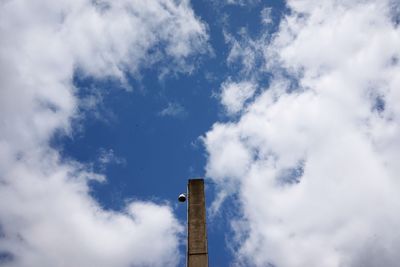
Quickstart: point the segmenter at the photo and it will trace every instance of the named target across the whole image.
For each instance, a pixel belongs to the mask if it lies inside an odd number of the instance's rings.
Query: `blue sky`
[[[197,177],[206,177],[207,220],[210,266],[339,267],[398,266],[400,242],[397,228],[400,222],[400,184],[398,180],[400,149],[400,63],[400,5],[394,0],[334,1],[289,0],[285,1],[235,0],[212,1],[166,0],[98,0],[37,0],[11,0],[0,4],[0,265],[8,267],[117,266],[185,266],[185,238],[186,206],[177,201],[178,195],[186,190],[187,179]]]
[[[224,30],[236,36],[241,29],[246,29],[251,36],[258,36],[263,29],[260,12],[265,7],[272,7],[274,23],[271,27],[276,27],[280,15],[284,12],[284,3],[280,1],[273,1],[266,3],[256,3],[248,6],[232,5],[207,1],[197,1],[192,4],[195,14],[208,25],[209,43],[213,52],[195,60],[196,68],[191,74],[178,74],[160,78],[158,67],[142,70],[140,80],[134,76],[128,77],[133,91],[127,91],[117,82],[101,82],[76,76],[75,83],[83,95],[91,93],[91,87],[95,86],[95,90],[113,90],[105,95],[101,105],[99,119],[88,112],[81,125],[82,129],[71,137],[59,136],[54,141],[54,146],[61,150],[64,157],[71,158],[91,165],[97,171],[101,164],[98,159],[102,149],[107,151],[112,150],[116,157],[124,159],[124,163],[111,162],[104,167],[104,173],[107,177],[107,183],[92,183],[92,195],[105,208],[119,210],[124,207],[126,199],[141,199],[159,202],[167,201],[174,206],[174,212],[182,223],[186,222],[186,207],[176,204],[177,194],[185,191],[188,178],[205,177],[206,153],[200,138],[208,131],[215,122],[228,120],[217,96],[220,84],[229,76],[237,75],[240,67],[227,65],[226,58],[230,48],[224,38]],[[210,266],[229,266],[232,260],[232,256],[224,241],[231,231],[228,220],[235,212],[227,209],[220,215],[208,221],[210,261]],[[215,197],[214,182],[208,181],[207,200],[209,206]],[[183,108],[176,114],[160,114],[171,103]],[[181,254],[185,254],[185,247],[181,246]],[[184,266],[185,262],[181,261],[180,266]]]

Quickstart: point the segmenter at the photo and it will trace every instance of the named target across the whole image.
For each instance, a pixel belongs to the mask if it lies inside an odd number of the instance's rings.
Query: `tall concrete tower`
[[[188,231],[187,256],[187,267],[208,267],[208,251],[207,242],[206,219],[205,201],[204,184],[204,179],[190,179],[188,182]]]

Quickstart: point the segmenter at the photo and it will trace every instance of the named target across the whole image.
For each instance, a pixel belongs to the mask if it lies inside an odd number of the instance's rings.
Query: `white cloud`
[[[99,149],[98,162],[100,163],[101,167],[105,168],[105,166],[112,163],[116,164],[120,164],[124,165],[126,164],[126,160],[123,158],[116,155],[115,154],[113,149],[109,149],[107,150],[103,148],[101,148]]]
[[[256,63],[257,56],[259,55],[257,47],[258,43],[247,37],[247,31],[243,28],[240,33],[242,38],[240,39],[235,38],[230,34],[224,31],[225,42],[230,45],[230,49],[227,61],[228,66],[232,66],[233,64],[238,63],[242,67],[241,70],[244,74],[249,74],[254,70]]]
[[[272,8],[270,7],[266,7],[261,10],[261,20],[264,25],[268,25],[272,23],[273,22],[272,17]]]
[[[242,110],[247,100],[252,97],[255,92],[256,88],[255,87],[256,85],[251,82],[247,81],[237,82],[227,81],[222,84],[220,99],[221,97],[221,102],[226,110],[228,114],[233,115],[237,113]]]
[[[119,212],[104,211],[89,195],[87,184],[87,178],[82,175],[93,176],[89,173],[85,174],[74,166],[60,165],[49,157],[44,157],[45,164],[37,163],[35,158],[32,163],[18,162],[8,174],[10,178],[0,188],[1,197],[0,212],[2,227],[4,235],[0,243],[1,250],[12,254],[14,260],[10,262],[2,262],[2,266],[156,266],[175,266],[178,258],[176,247],[178,246],[176,235],[182,230],[169,207],[143,202],[134,202],[128,205],[123,213]],[[161,242],[159,236],[163,237]],[[163,224],[158,223],[163,220]]]
[[[269,88],[248,105],[238,122],[218,123],[206,134],[204,141],[209,154],[207,173],[222,187],[224,182],[235,183],[234,192],[238,194],[242,215],[233,225],[236,232],[237,262],[243,265],[288,267],[309,266],[340,267],[383,266],[396,267],[399,261],[400,237],[397,229],[400,222],[400,182],[398,178],[400,151],[400,67],[399,63],[400,31],[394,22],[390,1],[318,1],[288,1],[292,12],[284,18],[272,42],[264,45],[266,69],[274,74]],[[290,74],[290,79],[282,78],[281,69]],[[298,86],[294,91],[292,82],[298,78]]]
[[[191,71],[189,57],[207,50],[205,25],[195,17],[188,1],[157,0],[149,1],[91,1],[87,0],[61,1],[40,0],[36,1],[17,0],[0,2],[0,217],[0,253],[2,266],[41,266],[175,266],[179,258],[177,251],[179,234],[182,230],[168,205],[145,202],[130,202],[122,213],[103,210],[89,195],[88,179],[105,180],[100,175],[87,171],[85,167],[76,162],[66,162],[48,145],[55,131],[71,132],[71,119],[79,116],[79,100],[72,80],[75,73],[100,79],[113,78],[125,83],[125,73],[135,74],[142,69],[167,60],[173,71]]]
[[[159,112],[159,115],[163,117],[169,116],[172,117],[185,118],[188,114],[186,110],[181,104],[174,102],[170,102],[164,109]]]
[[[226,3],[232,5],[248,6],[252,6],[259,3],[261,1],[259,0],[226,0]]]
[[[252,39],[246,28],[241,28],[238,32],[238,37],[233,36],[233,35],[226,31],[224,31],[224,36],[226,44],[230,46],[229,53],[227,59],[227,65],[230,67],[239,67],[241,77],[242,76],[247,76],[247,79],[256,79],[259,74],[260,70],[265,68],[264,64],[265,64],[264,60],[265,46],[269,43],[271,36],[269,32],[270,30],[268,25],[264,25],[265,32],[257,39]]]

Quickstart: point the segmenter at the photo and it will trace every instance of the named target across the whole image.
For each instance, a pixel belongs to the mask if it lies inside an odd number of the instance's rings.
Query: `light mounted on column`
[[[181,202],[185,202],[187,198],[186,196],[187,195],[183,193],[178,196],[178,201]]]

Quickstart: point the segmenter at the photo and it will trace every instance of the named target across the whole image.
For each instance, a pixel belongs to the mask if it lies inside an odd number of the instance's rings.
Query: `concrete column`
[[[206,220],[205,202],[204,185],[204,179],[190,179],[188,183],[188,228],[187,267],[208,267],[208,252],[207,243]]]

